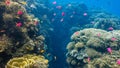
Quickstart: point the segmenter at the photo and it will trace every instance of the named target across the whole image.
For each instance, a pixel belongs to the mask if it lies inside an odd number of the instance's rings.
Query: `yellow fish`
[[[24,1],[21,2],[19,2],[20,4],[25,5],[28,3]]]
[[[44,53],[46,51],[44,50],[40,50],[40,53]]]

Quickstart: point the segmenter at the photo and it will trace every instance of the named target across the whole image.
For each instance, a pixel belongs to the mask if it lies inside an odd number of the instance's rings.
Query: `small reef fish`
[[[54,60],[58,59],[56,58],[58,57],[54,56]]]
[[[38,21],[36,19],[34,22],[34,25],[38,25]]]
[[[20,19],[20,17],[19,16],[15,16],[15,18]]]
[[[64,21],[64,18],[63,18],[59,21],[62,22]]]
[[[54,4],[54,5],[58,3],[55,1],[51,3]]]
[[[70,18],[73,18],[73,15],[71,15]]]
[[[99,37],[102,35],[99,33],[96,35]]]
[[[38,9],[37,8],[34,4],[31,4],[30,7],[34,9]]]
[[[88,64],[90,61],[90,57],[88,57],[87,60]]]
[[[7,30],[0,30],[1,33],[5,32]]]
[[[118,65],[120,65],[120,59],[118,59],[117,62]]]
[[[92,20],[91,24],[95,24],[94,20],[93,22]]]
[[[111,54],[112,54],[112,50],[109,46],[107,49],[107,51]]]
[[[56,13],[53,13],[54,16],[56,16]]]
[[[62,12],[61,15],[64,16],[65,16],[65,12]]]
[[[46,51],[44,50],[40,50],[40,53],[44,53]]]
[[[79,34],[78,30],[76,33],[75,31],[75,35],[79,35]]]
[[[87,16],[88,14],[87,13],[83,13],[83,16]]]
[[[17,24],[16,22],[16,27],[21,27],[22,25],[21,21],[20,23],[19,21]]]
[[[20,2],[17,2],[23,5],[26,5],[28,3],[24,1]]]
[[[57,9],[62,9],[62,6],[56,6]]]
[[[11,1],[10,3],[10,0],[6,0],[5,3],[6,5],[10,5]]]
[[[69,4],[68,3],[68,7],[71,7],[73,5]]]
[[[22,15],[23,13],[24,12],[20,10],[16,13],[19,15]]]
[[[111,31],[113,30],[113,27],[109,27],[108,30]]]
[[[114,36],[113,38],[112,36],[111,41],[116,41],[117,40]]]

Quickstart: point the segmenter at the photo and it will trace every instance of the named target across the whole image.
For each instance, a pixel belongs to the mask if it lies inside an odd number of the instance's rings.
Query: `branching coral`
[[[33,55],[27,54],[29,55],[24,55],[23,57],[19,57],[15,58],[9,60],[5,68],[19,68],[17,67],[22,68],[48,68],[48,60],[47,60],[42,56],[38,55],[40,56]]]

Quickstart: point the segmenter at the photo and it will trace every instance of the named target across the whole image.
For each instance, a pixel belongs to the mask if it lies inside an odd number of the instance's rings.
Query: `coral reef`
[[[105,66],[106,68],[115,68],[112,66],[116,64],[116,61],[113,62],[113,65],[110,64],[110,63],[109,64],[107,60],[109,60],[109,58],[112,58],[111,56],[114,56],[117,57],[116,59],[113,58],[113,60],[116,60],[120,58],[116,56],[120,56],[119,54],[116,54],[117,51],[119,53],[118,51],[120,47],[120,43],[119,42],[120,42],[119,36],[120,37],[120,34],[119,34],[120,32],[119,30],[113,30],[113,31],[109,31],[109,32],[100,29],[94,29],[94,28],[84,29],[84,30],[81,30],[76,32],[71,36],[71,42],[67,45],[67,50],[69,51],[67,52],[66,56],[67,56],[67,60],[66,60],[69,65],[69,67],[71,67],[71,68],[79,68],[80,67],[90,68],[90,66],[92,66],[92,68],[96,68],[96,66],[100,67],[100,68],[104,68]],[[107,67],[108,65],[111,65],[112,67]],[[89,65],[89,67],[86,67],[86,65]],[[109,48],[109,51],[106,49]],[[112,61],[112,59],[109,62],[111,62]],[[106,63],[108,64],[106,65]],[[101,65],[103,65],[102,67]],[[102,59],[102,62],[101,59]],[[104,64],[101,64],[104,63]],[[103,60],[105,60],[103,61]],[[110,51],[111,50],[111,51]],[[100,60],[100,61],[99,60]],[[91,65],[90,65],[91,64]],[[104,65],[105,64],[105,65]],[[117,67],[118,67],[118,66]]]
[[[24,55],[23,57],[17,57],[9,60],[6,66],[4,67],[7,68],[48,68],[48,60],[47,60],[42,56],[38,55],[40,56],[34,55],[26,54],[28,55]]]
[[[111,27],[114,29],[120,29],[119,27],[120,25],[120,18],[111,14],[110,14],[103,12],[97,12],[93,11],[91,17],[90,15],[91,24],[92,22],[92,27],[106,30],[109,30],[110,26]]]
[[[40,22],[39,19],[35,18],[33,15],[29,15],[26,11],[25,7],[21,5],[21,4],[16,1],[8,0],[0,0],[0,55],[3,55],[1,56],[0,57],[1,61],[0,59],[1,64],[0,62],[0,67],[4,68],[5,65],[7,61],[13,57],[17,57],[22,56],[25,54],[32,54],[34,53],[42,55],[43,55],[45,51],[46,53],[47,45],[43,42],[45,42],[45,40],[44,36],[39,34],[39,32],[41,28],[37,27],[40,26]],[[36,61],[36,65],[39,64],[37,65],[41,64],[41,65],[43,64]],[[5,58],[6,56],[7,58],[7,59]],[[20,61],[22,60],[21,58]],[[10,62],[11,63],[12,59]]]
[[[114,52],[110,55],[103,55],[102,57],[98,58],[95,59],[85,66],[88,66],[87,68],[91,68],[89,66],[92,66],[94,68],[98,68],[96,67],[103,68],[119,68],[119,64],[118,66],[117,61],[120,57],[119,58],[120,54],[120,51],[112,51]]]

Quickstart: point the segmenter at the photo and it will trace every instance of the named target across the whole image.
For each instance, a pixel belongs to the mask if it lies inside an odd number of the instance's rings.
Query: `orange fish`
[[[21,27],[22,25],[21,21],[20,23],[19,21],[17,24],[16,22],[16,27]]]
[[[90,57],[88,57],[87,60],[87,62],[90,62]]]
[[[44,50],[40,50],[40,53],[44,53],[46,51]]]
[[[87,13],[83,13],[83,16],[87,16],[88,14]]]
[[[79,32],[77,31],[73,34],[78,35],[79,35]]]
[[[1,33],[2,31],[2,33],[6,31],[7,30],[0,30]]]
[[[20,10],[16,13],[19,15],[22,15],[23,13],[24,12]]]
[[[99,33],[96,35],[99,37],[102,35]]]
[[[5,3],[6,5],[10,5],[11,1],[10,3],[10,0],[6,0]]]
[[[109,48],[107,48],[107,51],[111,54],[112,54],[112,50],[109,46]]]
[[[36,21],[38,20],[34,21],[34,25],[38,25],[38,21]]]

